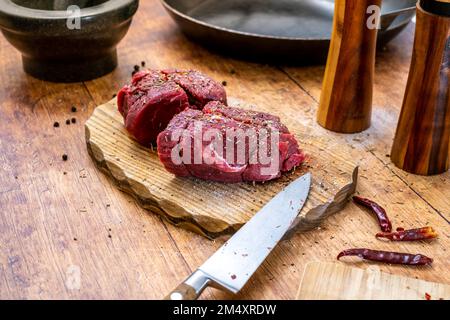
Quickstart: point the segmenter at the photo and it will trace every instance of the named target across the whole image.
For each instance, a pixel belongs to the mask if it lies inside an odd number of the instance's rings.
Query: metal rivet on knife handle
[[[165,300],[196,300],[203,291],[208,285],[210,281],[206,274],[198,270],[182,283],[174,290],[167,296],[166,295]]]
[[[194,300],[198,297],[194,288],[182,283],[171,293],[164,299],[166,300]]]

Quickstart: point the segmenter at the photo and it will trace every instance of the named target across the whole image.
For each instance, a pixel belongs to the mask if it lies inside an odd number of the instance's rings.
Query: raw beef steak
[[[158,156],[168,171],[178,176],[186,177],[190,176],[206,180],[225,182],[234,182],[251,181],[261,182],[278,178],[282,172],[289,171],[295,167],[301,165],[305,158],[299,147],[295,138],[281,122],[278,117],[268,114],[226,106],[219,102],[215,101],[209,103],[201,110],[188,109],[175,116],[164,131],[158,135]]]
[[[212,79],[197,71],[193,70],[186,71],[180,70],[162,70],[168,77],[170,79],[177,83],[179,86],[183,88],[188,96],[191,107],[197,107],[197,109],[202,109],[209,101],[219,101],[225,104],[227,104],[226,92],[223,86]]]
[[[167,70],[163,71],[155,70],[146,70],[136,73],[133,77],[130,85],[127,85],[121,89],[117,96],[118,106],[120,112],[124,118],[125,126],[129,133],[140,143],[145,146],[149,146],[156,141],[158,134],[165,129],[170,120],[177,114],[190,107],[197,109],[201,109],[208,101],[218,100],[226,103],[226,94],[224,88],[213,80],[197,71],[187,71]]]

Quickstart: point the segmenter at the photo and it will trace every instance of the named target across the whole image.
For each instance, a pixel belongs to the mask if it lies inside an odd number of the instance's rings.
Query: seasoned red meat
[[[227,104],[226,92],[223,86],[207,76],[197,71],[193,70],[183,71],[185,70],[164,70],[163,72],[172,80],[184,89],[188,96],[191,106],[194,106],[201,110],[209,101],[219,101],[225,104]]]
[[[226,102],[226,94],[224,88],[213,80],[202,74],[196,71],[168,71],[147,70],[136,73],[133,77],[130,85],[124,86],[117,95],[118,107],[120,112],[124,118],[125,126],[129,133],[142,145],[147,146],[155,142],[159,133],[164,130],[169,122],[174,116],[187,108],[192,108],[201,109],[208,102],[216,99],[221,101]]]
[[[143,145],[148,146],[156,140],[157,136],[167,125],[173,116],[189,107],[188,97],[182,88],[172,81],[167,81],[165,74],[159,71],[145,71],[135,74],[130,85],[125,86],[118,94],[118,107],[120,112],[124,118],[126,128],[130,134],[134,136],[137,141]]]
[[[175,175],[186,177],[190,176],[211,181],[228,182],[256,181],[261,182],[278,178],[282,172],[288,171],[301,164],[304,160],[304,155],[300,150],[296,139],[280,121],[278,117],[268,114],[238,108],[228,107],[218,101],[208,103],[202,110],[187,110],[175,116],[166,129],[158,137],[158,155],[167,170]]]

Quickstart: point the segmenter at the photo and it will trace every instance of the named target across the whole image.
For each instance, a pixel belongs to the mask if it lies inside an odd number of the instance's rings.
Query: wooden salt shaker
[[[332,36],[319,107],[318,114],[318,123],[325,128],[335,132],[348,133],[360,132],[370,127],[372,106],[373,82],[375,63],[377,32],[377,24],[373,25],[373,18],[376,13],[373,9],[380,9],[382,0],[336,0]],[[372,18],[372,25],[368,24]]]
[[[423,175],[431,175],[443,173],[449,169],[450,153],[450,40],[450,0],[421,0],[417,6],[417,22],[412,61],[403,105],[391,154],[392,161],[400,168],[411,173]]]

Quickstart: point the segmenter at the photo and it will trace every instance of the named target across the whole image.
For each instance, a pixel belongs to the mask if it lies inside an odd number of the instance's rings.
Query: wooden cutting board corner
[[[381,271],[377,265],[369,265],[366,269],[362,269],[348,266],[341,262],[312,262],[307,264],[297,295],[297,300],[428,300],[450,300],[450,286],[445,284],[430,282],[413,278],[389,274]]]

